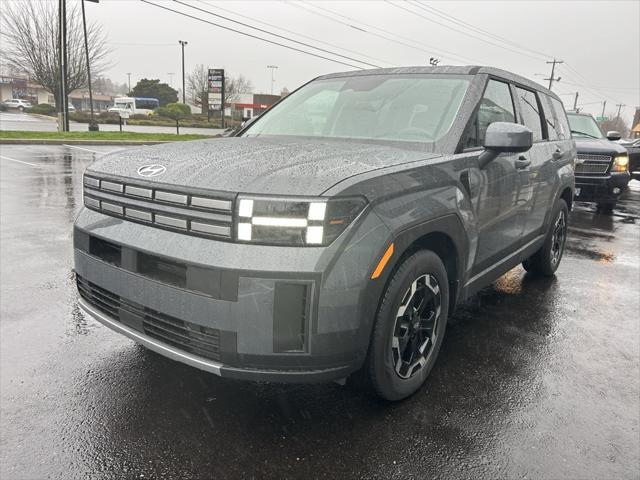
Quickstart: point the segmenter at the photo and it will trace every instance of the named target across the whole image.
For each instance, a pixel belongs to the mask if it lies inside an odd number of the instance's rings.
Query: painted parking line
[[[63,144],[64,148],[65,147],[76,149],[93,153],[102,154],[104,153],[102,152],[93,150],[76,146],[67,144]]]
[[[15,159],[4,155],[0,155],[0,158],[19,163],[31,166],[37,168],[42,168],[42,165],[32,164],[34,163],[27,162],[20,160]]]

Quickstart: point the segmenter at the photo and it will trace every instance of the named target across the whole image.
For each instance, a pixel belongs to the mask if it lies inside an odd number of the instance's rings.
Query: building
[[[44,104],[55,105],[55,99],[54,95],[38,84],[32,82],[26,77],[4,76],[0,76],[0,101],[8,100],[13,98],[17,98],[26,100],[33,104]],[[90,110],[88,89],[83,90],[75,90],[69,94],[69,103],[73,105],[77,110]],[[113,105],[113,96],[105,95],[95,91],[93,95],[94,111],[105,111]]]
[[[230,112],[226,114],[235,119],[239,119],[252,118],[261,114],[275,103],[281,99],[281,96],[277,95],[261,94],[238,94],[232,101],[226,102],[229,107]]]
[[[77,110],[84,111],[89,111],[90,109],[89,95],[88,90],[77,90],[69,93],[69,101]],[[94,111],[99,112],[106,111],[113,106],[113,101],[114,97],[93,92],[93,101]]]
[[[630,133],[630,137],[633,138],[640,138],[640,107],[636,107],[636,109],[632,123],[632,128]]]

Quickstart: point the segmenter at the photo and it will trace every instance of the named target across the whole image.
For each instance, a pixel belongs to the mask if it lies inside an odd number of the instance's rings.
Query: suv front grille
[[[80,296],[95,308],[121,323],[161,342],[199,356],[218,361],[220,360],[220,331],[181,320],[129,301],[76,275],[76,282]]]
[[[577,163],[575,167],[575,175],[604,175],[608,172],[612,158],[610,155],[591,154],[586,154],[578,153],[577,158],[582,163]]]
[[[173,230],[200,236],[231,239],[232,227],[233,194],[219,193],[214,196],[193,194],[157,186],[151,187],[104,179],[89,175],[84,175],[84,203],[87,208],[109,215],[162,228]]]

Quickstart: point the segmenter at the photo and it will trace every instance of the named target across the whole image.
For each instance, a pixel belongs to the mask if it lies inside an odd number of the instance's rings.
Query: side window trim
[[[541,107],[541,104],[538,92],[527,87],[520,85],[513,85],[513,89],[512,93],[516,94],[516,98],[518,98],[518,115],[517,119],[519,124],[526,126],[522,112],[519,98],[517,95],[517,88],[524,90],[534,94],[536,101],[537,106],[538,114],[541,124],[540,123],[542,138],[538,140],[534,140],[533,144],[534,143],[549,142],[549,137],[548,132],[546,128],[546,119],[544,115],[544,111]]]
[[[473,128],[476,123],[477,116],[481,106],[482,101],[485,97],[486,92],[491,81],[499,82],[507,85],[509,90],[514,117],[515,122],[517,123],[519,114],[517,98],[515,94],[516,92],[513,83],[506,79],[492,75],[488,75],[478,102],[473,111],[464,129],[459,142],[459,146],[456,150],[456,153],[463,153],[477,151],[483,148],[482,146],[469,147],[465,148],[466,139],[470,129]]]

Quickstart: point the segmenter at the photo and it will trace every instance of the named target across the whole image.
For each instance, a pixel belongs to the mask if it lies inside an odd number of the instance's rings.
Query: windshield
[[[114,105],[115,108],[122,109],[130,109],[132,105],[130,102],[116,102]]]
[[[568,114],[568,117],[572,134],[574,137],[597,138],[605,138],[594,118],[586,115],[580,115]]]
[[[453,123],[469,84],[469,78],[464,76],[422,75],[367,75],[353,77],[319,80],[306,85],[286,98],[248,129],[244,136],[283,135],[421,142],[434,142],[445,135]]]

